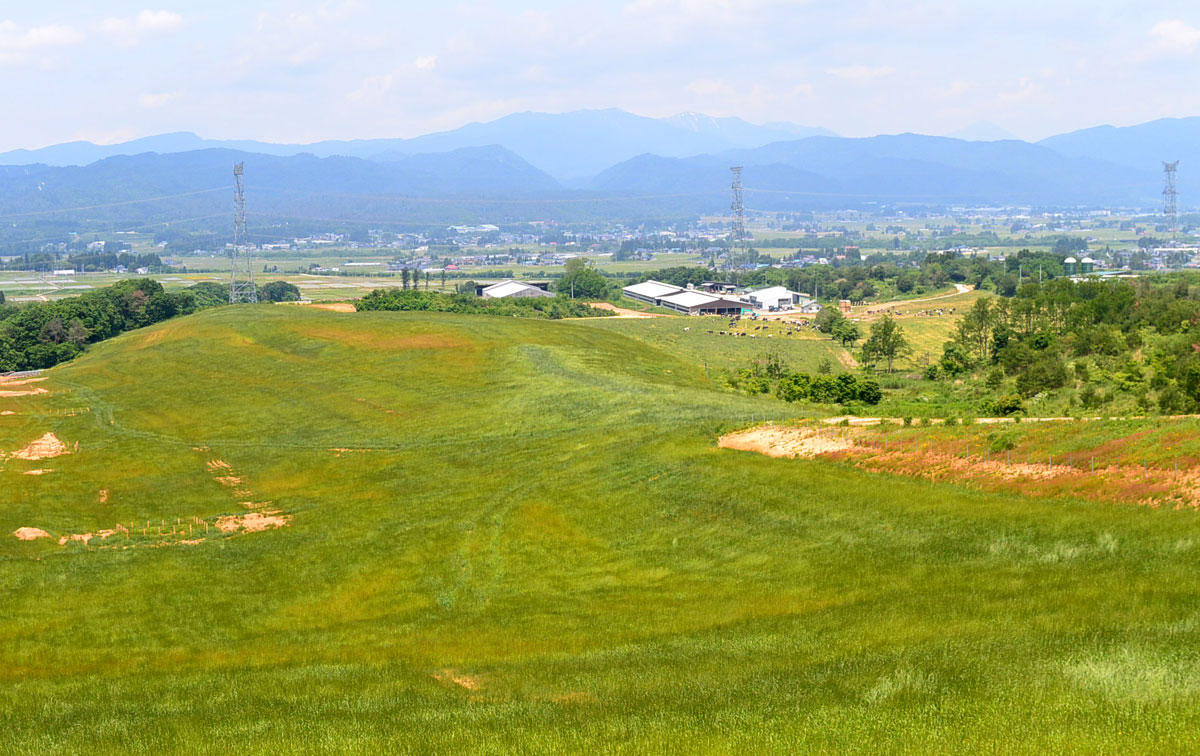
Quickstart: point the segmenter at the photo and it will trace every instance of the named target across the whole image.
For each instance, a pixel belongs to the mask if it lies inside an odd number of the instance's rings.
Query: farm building
[[[739,314],[751,308],[749,304],[737,298],[706,293],[651,280],[623,288],[624,294],[632,299],[673,310],[688,315],[726,315]]]
[[[759,309],[771,311],[788,310],[810,303],[812,299],[806,295],[792,291],[782,286],[775,286],[751,291],[745,295],[745,299]]]
[[[659,299],[659,306],[689,315],[739,315],[745,310],[749,310],[749,305],[742,300],[714,295],[692,290],[685,290]]]
[[[658,305],[661,298],[686,291],[684,288],[652,280],[624,287],[623,291],[626,297],[653,305]]]
[[[555,296],[545,289],[538,286],[516,281],[509,280],[481,288],[480,295],[486,299],[515,298],[542,297],[550,297]]]

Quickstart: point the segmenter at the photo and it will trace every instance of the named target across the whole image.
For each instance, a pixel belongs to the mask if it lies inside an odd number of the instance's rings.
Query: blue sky
[[[0,0],[0,101],[5,103],[0,149],[40,146],[75,139],[109,142],[182,129],[210,137],[294,141],[416,135],[519,111],[617,107],[655,117],[686,111],[823,126],[849,136],[912,131],[942,135],[985,120],[1027,139],[1102,123],[1130,124],[1167,116],[1200,115],[1200,3],[1151,0],[1132,2],[1064,0],[977,2],[942,0],[623,0],[612,2],[384,2],[372,0],[239,0],[109,2]]]

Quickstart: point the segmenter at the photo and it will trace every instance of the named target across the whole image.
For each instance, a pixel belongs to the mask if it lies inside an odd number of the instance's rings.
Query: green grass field
[[[684,340],[636,331],[649,321],[541,321],[412,313],[337,313],[305,308],[259,306],[215,309],[116,338],[47,373],[46,394],[0,398],[0,448],[11,452],[52,431],[73,453],[40,461],[7,458],[0,473],[0,700],[2,753],[523,753],[678,754],[907,753],[1180,753],[1199,747],[1200,550],[1196,513],[997,494],[866,472],[840,463],[776,459],[716,448],[716,437],[755,416],[784,418],[796,408],[714,390],[693,357],[702,339],[674,358],[661,348]],[[291,518],[286,527],[223,537],[212,528],[219,518],[248,512],[244,503]],[[18,541],[11,532],[33,526],[57,536],[115,527],[130,529],[101,542]]]
[[[811,329],[805,329],[801,334],[785,335],[787,329],[778,322],[753,322],[744,318],[736,328],[756,338],[720,336],[720,331],[729,329],[728,320],[714,317],[681,317],[638,319],[607,318],[589,321],[589,325],[624,335],[677,357],[701,371],[707,363],[711,377],[714,371],[736,371],[768,352],[775,352],[793,370],[816,373],[822,359],[828,359],[834,373],[843,371],[846,353],[835,341]]]

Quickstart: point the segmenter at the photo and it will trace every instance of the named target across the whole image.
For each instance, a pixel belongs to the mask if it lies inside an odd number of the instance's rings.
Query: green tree
[[[901,326],[890,316],[886,316],[872,324],[869,335],[862,348],[864,356],[868,361],[873,363],[882,360],[886,361],[888,373],[892,372],[895,360],[910,354],[912,350],[905,337]]]
[[[876,405],[882,400],[882,391],[880,385],[876,381],[868,379],[860,379],[858,383],[858,400],[869,405]]]
[[[821,333],[832,334],[837,323],[846,319],[837,308],[831,307],[824,307],[818,313],[814,321],[817,328]]]
[[[259,288],[260,297],[263,301],[276,302],[300,301],[301,297],[301,292],[295,285],[285,281],[275,281],[264,285]]]
[[[561,296],[588,299],[603,299],[608,296],[611,286],[610,281],[597,271],[586,266],[580,258],[574,258],[568,261],[568,272],[556,283],[555,290]]]
[[[90,334],[87,328],[79,318],[72,319],[67,330],[66,340],[75,345],[81,347],[86,343]]]
[[[861,332],[858,325],[846,318],[842,318],[833,326],[832,336],[841,343],[843,347],[847,347],[851,346],[861,338]]]

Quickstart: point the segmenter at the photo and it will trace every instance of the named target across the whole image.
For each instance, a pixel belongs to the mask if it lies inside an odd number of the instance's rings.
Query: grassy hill
[[[1200,682],[1196,514],[1060,499],[1031,499],[879,474],[832,462],[785,460],[716,448],[716,437],[753,416],[783,417],[795,407],[714,391],[694,362],[596,324],[408,313],[338,313],[297,308],[248,307],[213,310],[112,339],[37,383],[1,385],[0,448],[13,453],[51,432],[69,454],[39,460],[8,457],[0,470],[0,677],[0,753],[416,753],[1175,752],[1197,748],[1200,719],[1191,702]],[[218,526],[251,513],[282,526],[220,534]],[[19,542],[17,528],[43,528],[52,537]],[[59,546],[56,537],[115,531]]]

